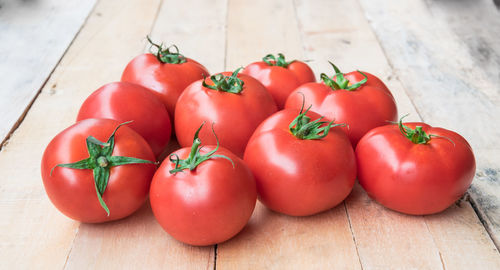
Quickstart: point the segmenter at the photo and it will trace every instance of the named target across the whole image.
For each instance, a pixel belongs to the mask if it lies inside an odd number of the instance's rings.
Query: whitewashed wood
[[[254,214],[249,223],[239,235],[229,241],[218,245],[217,256],[217,269],[332,269],[361,269],[346,213],[345,207],[343,203],[328,211],[309,217],[292,217],[270,211],[262,204],[258,203]]]
[[[477,174],[469,191],[474,203],[498,247],[500,243],[500,205],[499,154],[500,122],[498,118],[500,111],[498,76],[500,69],[498,63],[499,39],[498,28],[500,17],[492,5],[482,1],[471,3],[463,1],[447,4],[443,3],[438,5],[453,7],[445,11],[440,7],[429,9],[429,3],[422,1],[361,1],[363,8],[390,62],[424,121],[432,125],[439,126],[456,131],[464,136],[470,143],[475,153],[477,162]],[[465,26],[465,34],[459,33],[463,30],[456,26],[459,22],[450,25],[447,20],[462,18],[455,15],[454,10],[459,10],[463,15],[468,14],[473,17],[466,17],[463,23],[473,25]],[[441,15],[445,12],[450,12],[447,18]]]
[[[100,226],[81,225],[74,242],[67,264],[68,269],[85,269],[90,262],[94,268],[122,269],[212,269],[215,261],[215,254],[213,246],[199,248],[182,244],[171,237],[162,229],[156,221],[149,207],[143,207],[139,213],[129,219]],[[215,58],[224,55],[224,42],[218,42],[219,39],[224,40],[225,32],[225,17],[219,14],[225,14],[226,6],[225,0],[215,2],[182,1],[182,5],[179,1],[164,1],[158,6],[159,1],[154,1],[146,10],[143,3],[137,2],[127,7],[127,14],[131,13],[137,16],[142,13],[150,14],[151,18],[141,18],[150,26],[153,21],[151,14],[157,14],[151,33],[152,38],[161,41],[176,43],[186,56],[198,59],[193,53],[210,56],[205,58],[208,65],[214,68],[222,68],[223,60]],[[149,31],[136,34],[134,43],[139,45]],[[126,59],[131,60],[138,52],[121,54],[120,61]],[[213,41],[200,46],[199,39]],[[169,150],[178,146],[175,141],[169,144]],[[125,67],[126,63],[118,65],[117,72]],[[202,23],[217,27],[203,26],[200,22],[200,17],[204,18]],[[214,12],[210,14],[203,14],[210,9]],[[118,26],[124,29],[128,26]]]
[[[498,252],[487,234],[481,226],[457,226],[454,220],[468,220],[469,224],[480,221],[475,214],[466,208],[458,208],[430,218],[404,215],[386,209],[369,199],[358,185],[346,203],[350,221],[363,269],[439,269],[444,268],[469,269],[469,260],[477,269],[489,265],[498,265]],[[420,120],[419,116],[401,83],[398,73],[393,72],[360,6],[354,1],[305,1],[297,1],[297,11],[307,58],[325,59],[322,63],[312,62],[313,67],[317,73],[330,69],[326,59],[333,59],[345,72],[357,69],[366,70],[384,79],[395,96],[400,116],[410,112],[411,120]],[[456,249],[455,242],[461,242],[457,235],[468,235],[467,240],[470,246],[465,250]],[[346,9],[350,12],[334,12]]]
[[[80,28],[94,5],[96,0],[69,0],[65,1],[53,0],[41,0],[37,1],[1,1],[0,6],[0,72],[1,76],[0,87],[0,143],[4,141],[11,129],[17,125],[19,119],[22,118],[27,108],[39,91]]]
[[[177,1],[175,0],[164,0],[154,27],[151,33],[153,40],[162,42],[166,45],[175,44],[179,47],[181,53],[190,58],[194,59],[202,64],[208,69],[210,73],[215,73],[224,71],[226,25],[226,18],[227,0],[202,1],[192,0]],[[148,51],[150,46],[146,46]]]
[[[237,237],[224,243],[218,245],[216,265],[217,269],[361,269],[345,210],[345,206],[342,204],[330,211],[310,217],[296,218],[274,213],[268,210],[259,202],[250,223]],[[230,70],[257,61],[267,54],[282,52],[290,59],[303,59],[303,51],[293,2],[285,0],[279,1],[271,1],[260,0],[251,2],[245,1],[230,1],[228,11],[227,48],[226,69]]]

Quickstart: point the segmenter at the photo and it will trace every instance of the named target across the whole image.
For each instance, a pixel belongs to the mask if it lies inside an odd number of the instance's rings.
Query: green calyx
[[[344,89],[345,90],[352,91],[358,88],[367,82],[367,76],[362,72],[358,70],[357,72],[358,72],[364,76],[364,79],[354,84],[350,85],[349,84],[349,80],[345,78],[343,73],[331,62],[329,61],[330,65],[334,68],[335,74],[332,78],[329,77],[324,73],[321,74],[320,77],[326,85],[333,89],[334,90]]]
[[[89,154],[88,158],[73,163],[57,164],[51,171],[51,175],[56,167],[62,167],[76,169],[89,169],[93,170],[94,183],[98,199],[102,207],[106,212],[109,217],[110,212],[102,197],[106,189],[110,174],[110,168],[116,166],[131,164],[135,164],[146,163],[153,164],[152,161],[130,157],[118,156],[112,156],[115,142],[115,132],[123,125],[130,123],[131,122],[126,122],[117,126],[116,128],[106,142],[102,142],[92,136],[88,136],[86,140],[87,148]]]
[[[236,76],[240,71],[243,67],[240,67],[233,72],[231,76],[226,76],[223,74],[218,74],[210,76],[210,78],[214,85],[210,85],[206,83],[206,78],[203,80],[202,85],[207,88],[219,91],[222,91],[230,93],[239,94],[243,89],[244,82]]]
[[[423,130],[422,126],[416,126],[414,130],[404,125],[402,121],[404,118],[408,116],[408,114],[407,114],[400,118],[400,119],[398,123],[397,123],[402,134],[412,142],[412,143],[417,144],[428,144],[432,137],[448,139],[446,140],[450,141],[454,146],[455,144],[452,140],[447,137],[432,134],[428,134]]]
[[[299,115],[290,123],[289,128],[291,133],[297,138],[303,140],[310,140],[321,139],[327,136],[331,128],[337,126],[344,126],[344,124],[334,124],[334,121],[321,121],[324,117],[322,116],[312,122],[310,117],[306,116],[312,105],[305,111],[303,111],[305,101],[303,103]],[[322,125],[326,124],[326,126]]]
[[[176,45],[172,45],[168,47],[164,48],[163,44],[156,44],[151,40],[149,36],[147,36],[147,39],[151,46],[156,48],[157,49],[156,53],[152,52],[160,62],[164,63],[175,64],[179,64],[184,63],[187,61],[185,57],[181,54],[180,55],[179,50]]]
[[[293,60],[288,62],[285,60],[285,56],[281,53],[280,54],[279,52],[277,57],[273,56],[275,55],[269,54],[262,58],[263,61],[270,66],[277,66],[281,67],[286,68],[292,63],[297,60]]]
[[[234,162],[228,157],[224,155],[215,154],[219,148],[219,142],[212,125],[212,131],[216,139],[217,143],[216,147],[211,151],[205,154],[204,155],[200,154],[201,147],[201,141],[199,138],[199,133],[205,123],[202,124],[195,133],[192,147],[191,148],[190,154],[187,159],[181,160],[177,154],[172,154],[168,157],[170,161],[175,164],[175,168],[169,171],[172,175],[173,174],[180,172],[186,169],[193,171],[198,165],[207,160],[215,158],[222,158],[226,159],[230,161],[234,168]]]

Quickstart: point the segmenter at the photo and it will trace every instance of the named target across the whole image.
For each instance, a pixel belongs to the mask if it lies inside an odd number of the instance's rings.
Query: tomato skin
[[[292,93],[294,89],[305,83],[311,82],[315,82],[314,74],[310,67],[306,63],[299,61],[295,61],[288,65],[286,68],[278,66],[271,66],[261,60],[260,62],[256,62],[249,65],[242,71],[242,73],[253,77],[260,81],[272,95],[279,109],[284,108],[286,100],[290,93]]]
[[[140,134],[148,143],[156,156],[161,154],[170,140],[172,127],[168,113],[165,107],[159,99],[146,88],[136,84],[121,82],[115,82],[104,85],[90,95],[84,102],[81,107],[77,117],[77,121],[90,118],[105,118],[117,120],[121,123],[133,120],[128,126]]]
[[[192,145],[194,133],[203,122],[210,124],[214,123],[213,127],[217,135],[221,145],[228,149],[238,156],[242,157],[249,138],[260,123],[271,114],[277,111],[277,107],[272,98],[263,85],[253,78],[239,73],[237,77],[244,81],[243,91],[237,94],[214,90],[202,86],[202,80],[196,82],[187,87],[183,93],[179,98],[175,114],[175,130],[178,141],[183,148]],[[216,145],[216,140],[210,129],[206,128],[201,130],[199,137],[203,143]],[[230,76],[230,72],[224,72],[223,74]]]
[[[222,158],[213,158],[203,162],[192,171],[186,170],[172,174],[168,172],[175,167],[167,158],[161,165],[154,176],[151,187],[150,200],[153,212],[157,220],[164,229],[168,233],[178,240],[191,245],[204,246],[223,242],[231,238],[243,229],[253,212],[256,203],[257,193],[254,179],[251,172],[242,160],[226,149],[221,148],[215,153],[229,157],[234,163],[234,168],[229,160]],[[187,158],[191,148],[183,148],[174,152],[182,159]],[[215,146],[204,146],[200,152],[204,154],[212,150]]]
[[[250,139],[245,152],[244,159],[254,174],[256,181],[260,201],[272,210],[294,216],[303,216],[312,215],[329,209],[341,203],[352,190],[356,176],[356,167],[353,149],[345,133],[338,127],[333,127],[325,138],[317,140],[300,140],[290,133],[289,125],[300,112],[294,109],[286,109],[276,113],[267,119],[259,126]],[[314,120],[321,116],[313,112],[308,112],[307,116]]]
[[[122,74],[121,81],[135,83],[151,89],[163,102],[167,108],[169,114],[173,120],[177,100],[179,96],[188,85],[195,81],[209,76],[209,72],[204,66],[192,59],[186,58],[186,62],[179,64],[162,63],[152,53],[146,53],[138,56],[129,62]]]
[[[349,125],[342,129],[347,133],[352,145],[355,147],[357,143],[366,132],[378,126],[389,124],[389,121],[397,121],[397,109],[394,98],[383,82],[371,74],[363,72],[367,75],[368,79],[367,83],[352,91],[342,89],[334,90],[323,83],[310,83],[304,84],[297,88],[288,98],[286,102],[285,108],[301,108],[305,96],[305,107],[312,105],[311,110],[323,115],[326,119],[335,120],[336,123],[345,123]],[[353,83],[363,80],[363,76],[357,72],[353,72],[343,75]]]
[[[374,128],[361,139],[356,148],[356,155],[358,167],[358,180],[361,185],[373,199],[386,207],[406,214],[421,215],[437,213],[446,209],[461,197],[471,184],[475,171],[475,159],[471,148],[465,139],[455,132],[421,123],[405,123],[404,125],[413,129],[418,125],[428,134],[433,134],[449,138],[453,143],[444,138],[432,137],[428,144],[414,144],[401,133],[397,125],[390,125]]]
[[[87,223],[96,223],[120,219],[132,214],[143,204],[148,194],[150,183],[155,171],[155,164],[131,164],[112,167],[110,171],[110,176],[107,187],[103,195],[103,199],[111,212],[109,217],[99,203],[94,184],[93,171],[89,169],[75,169],[59,167],[55,168],[50,176],[51,170],[58,164],[75,162],[89,157],[86,145],[86,138],[90,135],[102,141],[106,141],[113,131],[120,123],[116,121],[107,119],[85,119],[69,127],[54,137],[45,150],[42,158],[41,171],[44,187],[49,198],[59,211],[72,219]],[[155,158],[151,149],[145,140],[128,126],[122,126],[116,133],[113,155],[133,157],[149,160],[155,162]]]

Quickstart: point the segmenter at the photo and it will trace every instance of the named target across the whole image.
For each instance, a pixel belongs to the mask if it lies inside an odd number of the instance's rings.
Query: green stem
[[[75,169],[93,169],[94,183],[98,200],[109,217],[110,212],[102,197],[106,189],[109,179],[111,167],[130,164],[153,163],[152,161],[130,157],[118,156],[112,156],[115,143],[115,132],[123,125],[130,123],[131,122],[126,122],[117,126],[116,128],[106,142],[102,142],[91,136],[88,136],[86,140],[89,157],[85,159],[72,163],[60,164],[56,165],[51,171],[51,175],[55,168],[59,167],[63,167]]]
[[[279,52],[277,57],[273,56],[275,55],[269,54],[262,58],[263,61],[270,66],[277,66],[281,67],[286,68],[292,63],[297,60],[293,60],[288,62],[285,60],[285,56],[281,53],[280,54]]]
[[[367,82],[367,76],[362,72],[358,70],[357,72],[364,76],[364,79],[354,84],[350,85],[349,84],[349,80],[345,78],[343,73],[339,70],[339,68],[329,61],[330,65],[334,68],[335,74],[332,78],[328,77],[325,73],[321,73],[320,77],[323,82],[328,86],[334,90],[338,90],[342,89],[350,91],[356,90],[357,89],[361,86]]]
[[[452,143],[454,146],[455,144],[450,138],[433,134],[428,134],[424,131],[422,126],[416,126],[414,130],[408,127],[403,124],[402,120],[410,114],[406,114],[400,118],[399,122],[397,123],[402,134],[412,142],[412,143],[417,144],[428,144],[430,141],[432,137],[438,138],[442,138],[446,139]]]
[[[206,78],[203,80],[202,85],[207,88],[214,90],[226,92],[230,93],[239,94],[243,89],[244,81],[238,78],[237,74],[241,71],[242,67],[240,67],[233,72],[231,76],[226,76],[223,74],[218,74],[210,76],[210,78],[213,83],[213,85],[206,83]]]
[[[195,133],[193,141],[193,144],[191,148],[190,154],[187,159],[183,160],[180,159],[179,156],[174,153],[169,156],[170,161],[175,164],[174,169],[168,171],[172,174],[183,171],[184,169],[188,169],[192,171],[200,164],[205,161],[217,157],[226,159],[230,161],[234,168],[234,162],[228,157],[224,155],[215,154],[219,148],[219,142],[212,125],[212,131],[216,139],[217,143],[216,148],[204,155],[200,154],[201,147],[201,141],[199,138],[199,133],[202,128],[204,124],[203,122],[202,124]]]
[[[185,57],[181,54],[180,55],[179,50],[176,45],[172,45],[168,47],[164,48],[162,44],[157,44],[152,41],[148,35],[147,39],[151,46],[156,48],[157,49],[156,53],[152,52],[160,62],[164,63],[175,64],[181,64],[186,62],[187,61]],[[175,49],[175,51],[171,51],[171,50]]]

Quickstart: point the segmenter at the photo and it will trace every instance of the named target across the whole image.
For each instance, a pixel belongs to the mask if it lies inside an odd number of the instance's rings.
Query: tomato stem
[[[176,45],[172,45],[168,47],[164,48],[162,42],[161,44],[157,44],[152,41],[149,36],[146,36],[148,41],[153,48],[154,46],[157,50],[156,53],[152,52],[161,63],[177,64],[181,64],[187,62],[186,58],[181,54],[180,55],[179,50]],[[175,52],[170,50],[175,49]]]
[[[293,60],[288,62],[285,60],[285,56],[281,53],[280,54],[279,52],[277,57],[273,56],[275,55],[269,54],[262,58],[263,61],[270,66],[277,66],[281,67],[286,68],[292,63],[297,60]]]
[[[428,134],[424,131],[422,126],[416,126],[414,130],[406,126],[402,123],[402,120],[410,114],[406,114],[400,118],[399,122],[397,123],[402,134],[407,138],[413,143],[416,144],[428,144],[432,137],[448,139],[446,140],[450,141],[454,146],[455,144],[450,138],[433,134]]]
[[[226,92],[230,93],[239,94],[243,89],[244,81],[238,78],[237,74],[241,71],[242,67],[240,67],[233,72],[231,76],[226,76],[223,74],[218,74],[210,76],[210,78],[213,84],[206,84],[206,77],[201,84],[205,87],[214,90]]]
[[[173,154],[169,155],[169,160],[176,165],[173,170],[168,171],[172,174],[183,171],[184,169],[188,169],[192,171],[200,164],[205,161],[216,157],[220,158],[224,158],[230,161],[234,167],[234,162],[228,157],[224,155],[215,154],[219,148],[219,143],[218,139],[216,135],[212,123],[212,131],[216,139],[217,143],[216,148],[204,155],[200,155],[201,145],[201,141],[199,138],[199,133],[205,123],[202,124],[195,133],[191,149],[190,154],[187,159],[181,160],[177,154]]]
[[[311,122],[311,118],[306,115],[309,110],[311,109],[312,105],[308,107],[306,111],[303,111],[305,102],[305,98],[303,95],[303,101],[301,109],[298,116],[290,123],[289,127],[290,131],[296,138],[301,139],[309,139],[307,140],[321,139],[327,136],[331,128],[338,126],[345,126],[345,124],[334,124],[334,121],[320,121],[324,118],[323,116]]]
[[[101,142],[92,136],[88,136],[86,140],[89,157],[87,158],[73,163],[59,164],[52,168],[50,175],[52,175],[52,173],[56,167],[63,167],[75,169],[93,169],[94,183],[98,200],[101,206],[106,212],[109,217],[110,212],[102,197],[106,189],[110,174],[110,169],[111,167],[129,164],[137,164],[146,163],[155,164],[151,161],[131,157],[119,156],[112,156],[115,142],[115,132],[123,125],[130,123],[130,122],[125,122],[117,126],[106,142]]]
[[[362,72],[358,70],[357,72],[363,75],[364,79],[354,84],[350,84],[349,80],[345,78],[343,73],[340,71],[338,67],[331,62],[329,61],[330,65],[334,68],[335,74],[332,78],[328,77],[325,73],[321,73],[320,77],[323,82],[328,86],[334,90],[338,90],[342,89],[350,91],[356,90],[357,89],[361,86],[367,82],[367,76]]]

